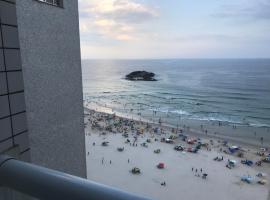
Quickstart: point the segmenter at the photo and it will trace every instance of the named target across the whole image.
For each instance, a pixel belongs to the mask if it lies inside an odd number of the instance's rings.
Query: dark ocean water
[[[254,126],[266,126],[270,127],[270,59],[172,59],[167,60],[82,60],[84,98],[90,101],[98,103],[110,107],[119,112],[129,112],[135,115],[140,115],[146,118],[157,118],[166,116],[170,123],[176,125],[178,118],[187,119],[212,120]],[[126,74],[136,70],[146,70],[156,73],[157,82],[136,82],[128,81],[123,79]],[[153,111],[157,111],[155,116]]]

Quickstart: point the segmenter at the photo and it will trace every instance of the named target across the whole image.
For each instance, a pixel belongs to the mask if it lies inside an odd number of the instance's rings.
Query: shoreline
[[[206,138],[211,138],[219,140],[226,140],[231,143],[235,143],[247,147],[258,148],[262,147],[266,148],[270,148],[270,134],[265,133],[262,127],[251,127],[239,126],[235,131],[231,126],[227,125],[217,126],[218,122],[210,121],[192,120],[188,119],[186,120],[182,120],[182,124],[179,124],[179,128],[183,129],[186,134]],[[99,106],[94,106],[90,107],[84,104],[84,108],[98,112],[109,114],[114,114],[119,117],[124,118],[131,120],[135,120],[135,121],[148,123],[156,126],[160,126],[158,122],[152,121],[139,116],[120,113],[121,112],[114,112],[111,108]],[[171,124],[166,123],[162,123],[162,127],[169,128],[176,128],[178,127]],[[207,134],[205,134],[205,128],[201,129],[201,125],[207,127]],[[246,134],[249,132],[257,132],[256,138],[252,133]],[[263,145],[259,137],[264,137]],[[233,134],[230,132],[237,132],[239,134]],[[249,130],[252,129],[252,131]]]
[[[270,124],[266,124],[258,122],[257,123],[253,122],[254,123],[249,122],[243,123],[245,122],[220,120],[213,118],[209,118],[203,117],[205,118],[191,117],[182,117],[183,114],[184,116],[188,113],[185,111],[180,110],[170,111],[164,111],[160,110],[157,108],[154,109],[150,109],[147,111],[151,111],[159,113],[159,114],[163,115],[164,118],[166,118],[166,115],[171,115],[177,113],[179,113],[179,115],[173,117],[176,118],[180,117],[184,120],[207,122],[213,122],[215,123],[220,122],[225,125],[231,126],[235,125],[240,127],[257,128],[268,129],[270,133]],[[95,107],[105,108],[113,110],[111,107],[111,105],[107,106],[107,105],[109,105],[104,102],[95,101],[83,100],[89,104],[94,104]],[[125,113],[129,112],[125,105],[123,108],[124,108]],[[135,111],[140,112],[144,110],[144,109],[141,110],[137,108],[138,109],[132,109]],[[143,104],[141,105],[145,105],[147,104]],[[136,115],[134,112],[134,116]]]

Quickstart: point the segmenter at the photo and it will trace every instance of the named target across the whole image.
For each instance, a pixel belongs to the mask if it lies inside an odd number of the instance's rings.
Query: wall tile
[[[6,77],[6,73],[4,72],[0,72],[0,95],[5,94],[7,94],[7,90]]]
[[[27,132],[25,133],[24,133],[14,137],[14,140],[15,144],[19,145],[20,150],[21,152],[27,149],[28,148],[29,148],[28,136]]]
[[[5,49],[4,51],[6,67],[6,70],[20,70],[21,68],[21,62],[20,51],[16,49]]]
[[[1,19],[1,23],[12,25],[17,25],[16,14],[16,9],[15,4],[7,3],[9,2],[0,1],[0,6],[1,10],[0,15]]]
[[[6,95],[4,96],[0,96],[0,118],[10,115],[9,111],[9,107],[8,96]]]
[[[17,113],[20,112],[25,111],[25,102],[24,93],[23,92],[19,93],[13,94],[9,96],[10,100],[11,114]]]
[[[15,135],[26,130],[27,130],[26,121],[26,114],[24,113],[23,113],[16,115],[12,116],[13,132],[14,136]]]
[[[0,119],[0,131],[1,129],[0,137],[0,141],[1,141],[8,138],[12,136],[10,117],[2,119]]]
[[[10,140],[7,140],[3,142],[0,143],[0,152],[2,152],[8,149],[9,148],[11,148],[13,146],[12,141],[12,139],[8,139]]]
[[[4,58],[3,51],[4,50],[0,49],[0,71],[4,71],[5,69],[4,62]]]
[[[2,29],[3,41],[4,47],[15,48],[19,48],[19,45],[18,32],[16,27],[7,26],[3,25],[1,25]]]
[[[0,47],[2,47],[2,34],[0,30]],[[1,27],[0,26],[0,28],[1,28]]]
[[[24,87],[23,86],[23,79],[22,72],[9,72],[7,73],[8,79],[8,85],[9,91],[10,93],[20,91],[22,91]]]

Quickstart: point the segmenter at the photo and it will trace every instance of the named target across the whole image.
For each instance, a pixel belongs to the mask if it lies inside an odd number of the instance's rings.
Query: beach
[[[139,117],[131,116],[125,116],[114,114],[110,108],[93,107],[89,106],[91,104],[85,104],[85,123],[87,166],[87,175],[88,179],[119,188],[131,192],[146,196],[155,199],[183,199],[190,200],[199,198],[203,200],[216,199],[229,199],[233,200],[252,199],[258,199],[263,200],[268,198],[269,190],[268,182],[264,185],[258,184],[257,181],[262,180],[268,180],[269,174],[269,163],[262,162],[260,167],[254,163],[262,159],[262,157],[257,155],[261,148],[269,145],[265,140],[263,145],[260,140],[251,143],[248,138],[235,137],[231,135],[232,127],[224,125],[220,126],[208,121],[201,128],[202,123],[183,121],[179,127],[172,127],[162,123],[154,123],[150,121]],[[197,153],[187,152],[194,149],[199,143],[208,145],[200,147]],[[235,166],[230,169],[227,167],[228,159],[236,162]],[[241,163],[241,160],[252,160],[254,165],[250,166]],[[137,166],[141,172],[140,174],[132,174],[131,169]],[[244,134],[246,128],[236,127],[237,131],[239,135]],[[233,153],[227,150],[232,146],[236,146],[240,149]],[[241,180],[241,178],[250,176],[251,184]],[[183,146],[183,150],[177,151],[173,148],[177,145]],[[157,169],[158,163],[164,163],[164,169]],[[167,139],[172,136],[172,144],[166,142],[162,138]],[[195,144],[188,144],[187,141],[196,138]],[[258,173],[262,173],[264,177],[257,177]],[[242,158],[238,157],[239,152],[243,153]],[[260,129],[253,128],[256,132],[260,133]],[[156,149],[160,149],[160,153],[154,153]],[[202,178],[203,174],[207,174],[206,179]],[[187,137],[186,141],[183,141],[183,136]],[[101,145],[105,142],[109,142],[105,146]],[[209,130],[209,133],[205,134],[205,130]],[[213,160],[218,157],[219,161]],[[229,134],[224,133],[230,130]],[[214,133],[219,131],[219,135]],[[270,153],[266,150],[265,154]]]

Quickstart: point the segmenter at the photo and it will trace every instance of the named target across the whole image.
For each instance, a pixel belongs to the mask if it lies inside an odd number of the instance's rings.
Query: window
[[[39,2],[43,2],[54,6],[63,7],[63,0],[38,0]]]

